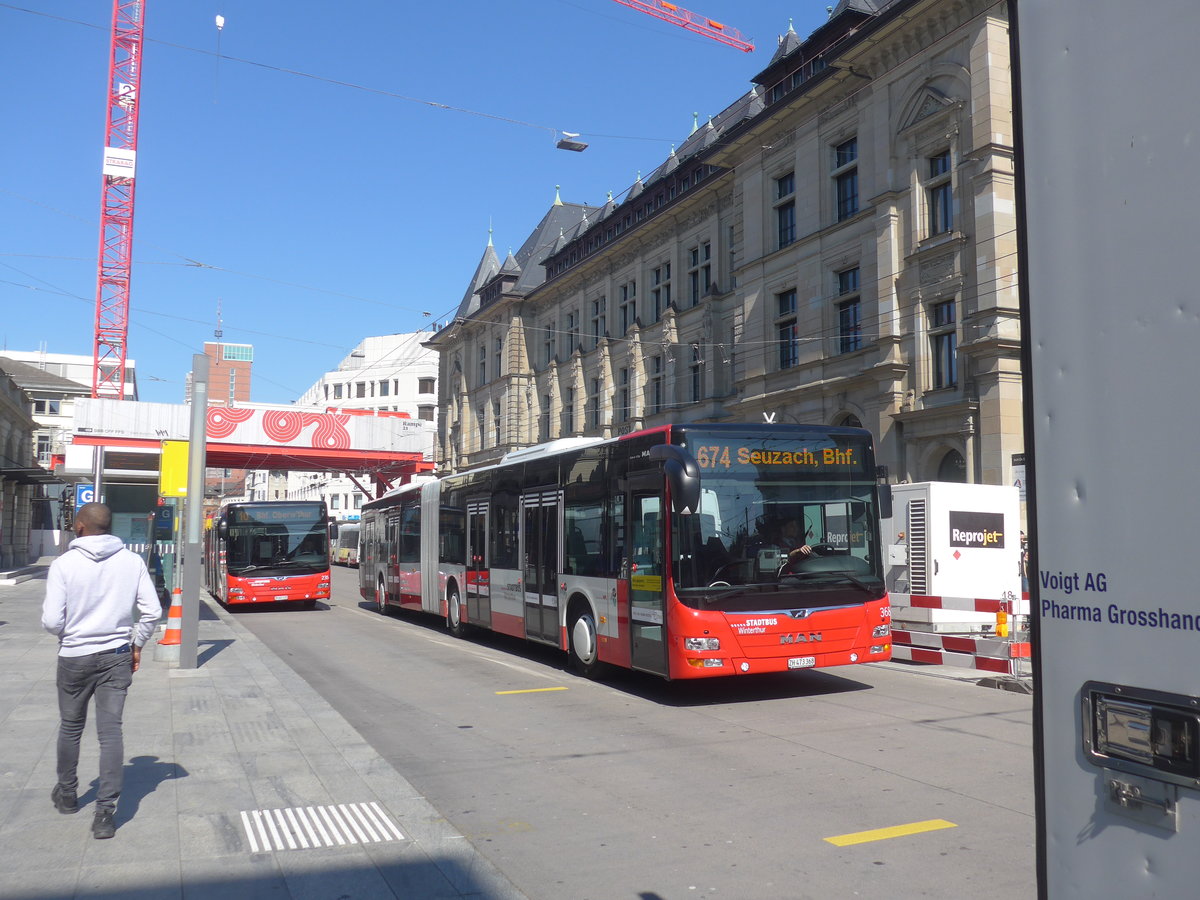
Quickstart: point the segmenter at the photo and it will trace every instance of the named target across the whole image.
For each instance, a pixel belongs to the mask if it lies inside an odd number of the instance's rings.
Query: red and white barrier
[[[1027,659],[1031,656],[1030,643],[1005,639],[949,635],[893,629],[893,659],[929,664],[959,666],[985,671],[1014,675],[1018,674],[1016,660]]]
[[[890,595],[892,607],[908,607],[928,609],[949,610],[982,613],[994,613],[1002,611],[1017,615],[1029,615],[1029,603],[1028,594],[1023,594],[1021,599],[1010,599],[1006,600],[992,599],[946,597],[893,593]]]
[[[892,594],[893,642],[892,653],[893,659],[918,663],[958,666],[989,672],[1011,675],[1028,674],[1028,669],[1018,673],[1019,660],[1028,660],[1031,655],[1030,643],[999,637],[909,630],[895,627],[905,621],[904,608],[942,610],[981,614],[1029,615],[1029,602],[1027,593],[1020,600],[943,597],[920,595]],[[964,625],[964,632],[971,627]]]

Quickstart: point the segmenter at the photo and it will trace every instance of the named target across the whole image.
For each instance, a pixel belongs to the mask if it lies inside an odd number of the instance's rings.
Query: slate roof
[[[479,290],[500,271],[500,263],[489,236],[489,241],[456,313],[456,317],[468,318],[479,309]]]
[[[9,375],[17,385],[27,392],[44,392],[72,394],[90,393],[90,387],[69,379],[50,373],[32,365],[0,356],[0,370]]]

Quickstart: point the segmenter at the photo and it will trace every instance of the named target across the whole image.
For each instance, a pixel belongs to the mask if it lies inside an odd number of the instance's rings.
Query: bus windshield
[[[270,507],[258,506],[230,507],[227,514],[226,561],[229,574],[251,576],[283,570],[290,574],[305,574],[318,572],[328,568],[328,529],[321,511],[321,504],[296,503]]]
[[[867,435],[824,432],[812,439],[756,437],[743,439],[727,432],[706,435],[692,428],[686,445],[700,468],[700,497],[697,513],[673,517],[674,585],[680,601],[696,608],[732,610],[782,608],[798,605],[832,605],[881,598],[885,588],[880,574],[874,464]]]

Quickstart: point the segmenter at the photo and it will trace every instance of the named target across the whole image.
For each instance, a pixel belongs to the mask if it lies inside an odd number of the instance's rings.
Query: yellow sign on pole
[[[159,494],[164,497],[187,497],[189,441],[161,441],[161,448]]]

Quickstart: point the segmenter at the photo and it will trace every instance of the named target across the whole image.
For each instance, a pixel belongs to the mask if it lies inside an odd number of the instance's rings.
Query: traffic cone
[[[182,607],[181,588],[176,587],[172,593],[172,601],[168,612],[166,628],[163,637],[159,640],[159,645],[179,645],[181,641]]]

